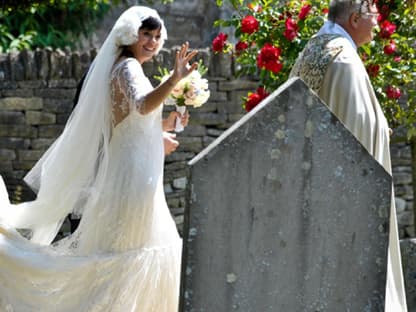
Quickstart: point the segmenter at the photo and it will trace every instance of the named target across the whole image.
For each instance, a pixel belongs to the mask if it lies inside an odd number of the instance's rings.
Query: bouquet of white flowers
[[[208,80],[201,77],[207,72],[207,68],[203,66],[201,62],[199,62],[198,70],[193,71],[191,74],[179,81],[165,101],[166,105],[176,105],[176,110],[182,114],[185,112],[187,106],[199,107],[206,103],[210,95],[210,92],[208,88]],[[158,77],[162,82],[166,80],[170,77],[171,73],[166,70],[158,69],[163,76]],[[178,132],[183,131],[183,127],[179,119],[176,123],[175,131]]]

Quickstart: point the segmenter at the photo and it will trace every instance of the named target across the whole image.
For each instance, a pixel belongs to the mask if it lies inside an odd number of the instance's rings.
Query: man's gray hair
[[[331,0],[329,7],[328,19],[333,22],[346,22],[353,12],[357,12],[361,13],[364,12],[368,12],[371,4],[373,4],[374,0]]]

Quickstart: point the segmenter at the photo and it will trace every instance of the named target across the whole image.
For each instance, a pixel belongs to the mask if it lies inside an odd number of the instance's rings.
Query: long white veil
[[[49,244],[53,240],[66,216],[72,212],[82,213],[84,208],[93,205],[100,193],[106,174],[108,166],[108,146],[111,136],[111,128],[110,75],[114,63],[120,55],[122,46],[130,45],[138,40],[138,32],[143,20],[149,17],[156,17],[162,23],[161,36],[161,48],[167,35],[163,22],[155,10],[141,6],[135,6],[125,11],[117,21],[100,49],[87,74],[76,106],[60,136],[46,152],[24,179],[38,194],[36,200],[16,205],[0,206],[0,222],[14,228],[27,228],[33,230],[32,241],[44,245]]]

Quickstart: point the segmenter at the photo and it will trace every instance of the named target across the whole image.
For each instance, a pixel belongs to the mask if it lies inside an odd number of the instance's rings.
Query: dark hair
[[[140,29],[153,30],[159,29],[163,26],[160,20],[154,17],[148,17],[143,21],[141,26]],[[76,93],[73,102],[73,108],[77,105],[82,87],[88,71],[87,69],[78,83]],[[133,55],[128,48],[128,46],[123,46],[121,47],[122,51],[120,56],[129,57],[133,57]]]
[[[154,17],[149,17],[142,21],[142,24],[139,30],[144,29],[152,31],[154,30],[161,29],[162,25],[161,21],[158,19]],[[133,55],[129,49],[128,50],[128,46],[123,46],[121,47],[122,51],[120,55],[120,56],[129,57],[133,57]]]
[[[140,29],[154,30],[159,29],[162,27],[161,21],[158,19],[154,17],[149,17],[143,21],[141,26]]]

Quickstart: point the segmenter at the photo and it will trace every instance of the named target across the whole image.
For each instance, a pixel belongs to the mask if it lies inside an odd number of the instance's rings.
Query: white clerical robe
[[[376,160],[384,167],[387,172],[392,173],[391,166],[389,143],[390,130],[375,94],[366,70],[356,50],[356,46],[346,31],[340,26],[331,22],[327,22],[320,31],[309,43],[298,59],[292,71],[291,76],[299,76],[314,90],[330,109],[361,143]],[[398,312],[407,311],[405,292],[398,235],[396,211],[394,200],[394,193],[392,189],[392,197],[390,214],[388,259],[385,312]]]

